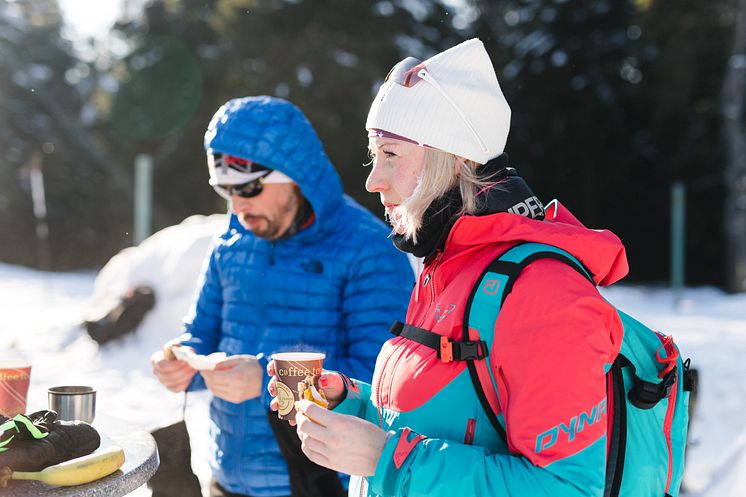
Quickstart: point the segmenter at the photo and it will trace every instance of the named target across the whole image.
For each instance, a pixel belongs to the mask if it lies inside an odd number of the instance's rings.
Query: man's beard
[[[264,216],[251,216],[239,215],[239,221],[244,228],[261,238],[271,239],[275,232],[279,229],[276,224],[272,223],[268,217]],[[248,223],[247,218],[253,220],[263,220],[264,224],[253,227]]]
[[[244,217],[239,215],[239,220],[243,226],[257,237],[268,240],[275,240],[281,237],[290,226],[300,204],[298,195],[291,195],[288,201],[280,207],[275,215],[271,217],[262,215],[253,216],[249,216],[250,219],[264,220],[264,222],[254,227],[250,227],[248,223],[244,223]]]

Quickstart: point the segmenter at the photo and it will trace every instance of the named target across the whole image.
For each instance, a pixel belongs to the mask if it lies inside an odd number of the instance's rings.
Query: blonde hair
[[[423,224],[424,215],[429,206],[438,198],[444,195],[458,183],[462,205],[459,215],[475,213],[479,206],[478,194],[485,188],[494,184],[492,177],[480,178],[478,172],[480,164],[437,149],[426,148],[423,168],[413,193],[392,211],[389,221],[394,226],[403,228],[403,235],[417,243],[417,232]]]

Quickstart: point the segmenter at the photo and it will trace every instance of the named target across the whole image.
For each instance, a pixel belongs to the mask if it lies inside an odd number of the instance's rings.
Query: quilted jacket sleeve
[[[192,347],[200,354],[207,355],[217,350],[220,339],[221,331],[223,299],[216,261],[216,245],[214,244],[209,253],[204,265],[203,271],[197,286],[196,300],[185,319],[182,343]],[[199,390],[205,388],[204,381],[198,373],[193,379],[188,390]]]
[[[339,371],[350,377],[366,382],[371,381],[376,358],[384,342],[390,337],[389,330],[393,320],[404,320],[414,280],[414,276],[406,255],[395,249],[388,240],[377,235],[367,240],[361,240],[357,254],[350,266],[349,272],[343,288],[343,335],[347,352],[346,356],[325,360],[324,369]]]

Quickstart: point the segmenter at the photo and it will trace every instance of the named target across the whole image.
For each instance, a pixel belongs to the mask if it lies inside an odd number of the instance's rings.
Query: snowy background
[[[33,364],[28,410],[46,408],[46,388],[57,385],[88,384],[98,389],[96,426],[103,432],[114,419],[126,420],[134,426],[149,431],[179,420],[182,396],[167,392],[152,376],[148,357],[164,343],[179,333],[181,320],[190,305],[198,274],[211,237],[225,225],[225,216],[217,215],[207,217],[195,216],[153,235],[136,248],[130,248],[117,255],[98,273],[46,273],[0,263],[0,333],[4,346],[0,358],[23,358]],[[664,288],[617,285],[602,292],[611,302],[652,327],[673,335],[683,353],[700,370],[700,396],[690,436],[689,458],[685,476],[685,497],[746,497],[746,295],[728,295],[714,288],[687,289],[680,304],[675,308],[672,293]],[[100,347],[79,326],[83,319],[95,319],[111,307],[128,287],[145,283],[155,288],[157,304],[134,334]],[[205,489],[210,477],[205,455],[207,443],[207,394],[190,395],[187,418],[193,448],[193,467]],[[146,496],[150,494],[145,486],[131,495]]]

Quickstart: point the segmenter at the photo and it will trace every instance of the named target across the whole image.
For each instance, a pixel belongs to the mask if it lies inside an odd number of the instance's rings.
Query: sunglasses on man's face
[[[222,197],[228,200],[234,195],[243,198],[252,198],[257,196],[263,192],[263,182],[264,178],[263,177],[256,180],[241,184],[231,185],[213,185],[214,190]]]

